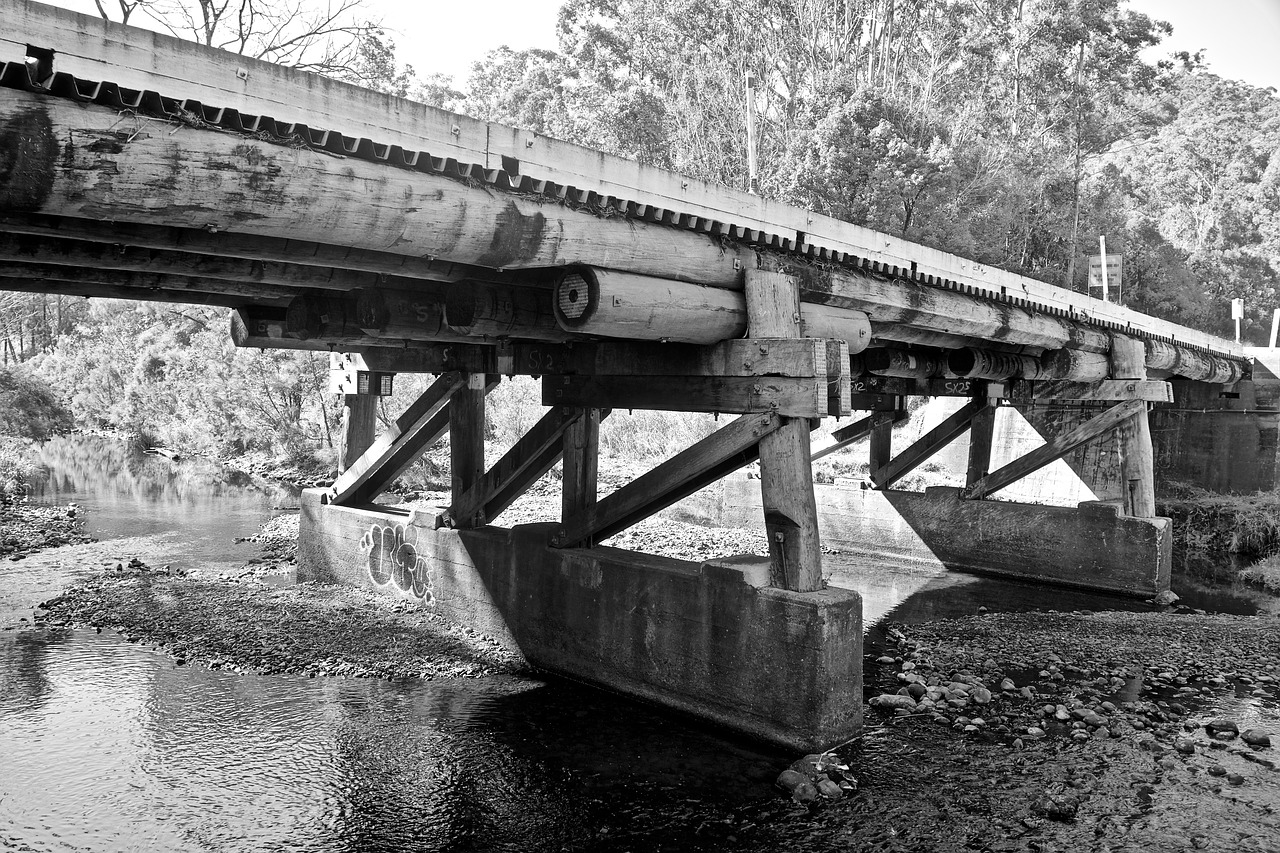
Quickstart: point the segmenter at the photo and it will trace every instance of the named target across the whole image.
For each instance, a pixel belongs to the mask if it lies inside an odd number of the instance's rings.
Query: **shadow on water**
[[[785,757],[752,749],[646,708],[570,684],[509,677],[435,683],[245,676],[181,666],[110,636],[78,632],[0,635],[7,679],[0,683],[0,749],[8,772],[0,775],[0,848],[51,849],[423,850],[500,851],[590,849],[599,838],[673,831],[686,836],[701,815],[772,797],[771,780]]]

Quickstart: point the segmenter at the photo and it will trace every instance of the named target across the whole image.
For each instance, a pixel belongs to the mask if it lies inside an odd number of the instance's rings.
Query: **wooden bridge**
[[[1150,408],[1174,400],[1174,384],[1231,392],[1252,369],[1239,345],[1072,292],[796,208],[506,126],[468,118],[265,63],[20,0],[0,0],[0,289],[208,304],[234,308],[231,333],[239,346],[331,350],[348,397],[344,471],[331,489],[308,496],[300,554],[304,576],[382,586],[505,637],[540,665],[696,713],[775,741],[812,748],[855,732],[861,716],[861,609],[856,593],[824,584],[809,435],[821,418],[851,418],[834,435],[841,446],[870,436],[870,483],[884,492],[964,432],[971,436],[966,487],[920,497],[911,517],[948,540],[956,564],[1146,595],[1169,588],[1168,520],[1156,519]],[[597,547],[597,543],[757,459],[770,556],[766,564],[687,564]],[[599,421],[617,408],[734,413],[741,417],[616,492],[596,499]],[[1115,434],[1124,483],[1120,505],[1055,511],[984,499],[1089,442]],[[548,412],[501,460],[485,465],[484,396],[504,375],[539,375]],[[1048,400],[1079,408],[1078,420],[1032,453],[992,470],[990,448],[997,405]],[[427,447],[449,434],[453,499],[436,513],[399,513],[370,505]],[[561,460],[565,483],[559,522],[507,530],[485,525]],[[403,371],[440,377],[381,437],[372,435],[379,379]],[[891,446],[908,395],[960,395],[966,403],[908,448]]]

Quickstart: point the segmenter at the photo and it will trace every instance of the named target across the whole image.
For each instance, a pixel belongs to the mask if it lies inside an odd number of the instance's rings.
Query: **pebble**
[[[1239,732],[1238,726],[1235,722],[1225,718],[1219,718],[1206,723],[1205,727],[1213,737],[1228,739],[1235,737]]]
[[[871,699],[869,704],[875,707],[885,710],[915,710],[917,702],[911,695],[889,694],[882,694]]]

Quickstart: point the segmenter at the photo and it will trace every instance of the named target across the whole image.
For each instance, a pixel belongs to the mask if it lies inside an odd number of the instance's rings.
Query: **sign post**
[[[1235,322],[1235,339],[1236,343],[1241,343],[1241,321],[1244,314],[1242,298],[1233,298],[1232,303],[1231,312],[1232,318]]]
[[[1100,236],[1099,240],[1100,244],[1101,254],[1089,256],[1089,283],[1090,295],[1093,295],[1094,289],[1098,287],[1101,291],[1101,298],[1105,301],[1112,301],[1110,295],[1113,287],[1116,293],[1116,302],[1122,302],[1122,262],[1123,256],[1119,254],[1107,254],[1105,248],[1105,237]]]

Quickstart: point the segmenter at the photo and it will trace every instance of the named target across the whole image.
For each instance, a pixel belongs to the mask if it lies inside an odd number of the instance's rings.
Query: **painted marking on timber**
[[[45,201],[51,189],[55,174],[54,165],[59,155],[59,147],[49,116],[41,109],[20,109],[0,124],[0,170],[0,209],[16,211],[37,210]]]
[[[427,604],[435,604],[430,566],[426,558],[421,556],[416,545],[417,529],[400,524],[386,525],[374,523],[362,538],[360,545],[367,558],[368,576],[372,584],[379,589],[394,590],[406,597],[417,599]]]

